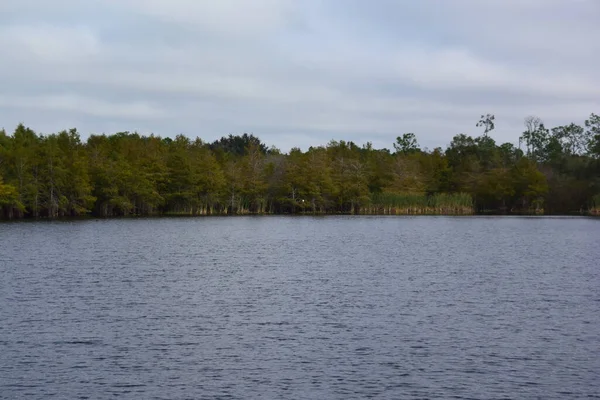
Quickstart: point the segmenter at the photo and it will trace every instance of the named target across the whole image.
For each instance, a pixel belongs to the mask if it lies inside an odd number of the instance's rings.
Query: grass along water
[[[424,194],[411,194],[381,193],[372,195],[371,205],[361,208],[361,213],[366,214],[401,215],[467,215],[474,214],[473,199],[469,194],[463,193],[441,194],[428,195]]]
[[[600,216],[600,194],[598,194],[593,197],[591,201],[591,205],[589,211],[590,214],[596,216]]]

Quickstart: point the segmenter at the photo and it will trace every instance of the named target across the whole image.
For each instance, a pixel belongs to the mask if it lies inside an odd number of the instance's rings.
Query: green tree
[[[589,117],[585,122],[586,132],[586,136],[588,140],[587,149],[587,153],[591,156],[596,158],[600,158],[600,116],[593,113]]]
[[[240,161],[241,188],[241,192],[245,201],[245,208],[251,212],[265,213],[267,206],[267,188],[265,162],[265,155],[260,146],[251,142],[245,150],[245,154]]]
[[[481,115],[480,119],[476,125],[476,127],[484,127],[484,136],[487,136],[495,127],[495,116],[489,113],[485,115]]]
[[[401,136],[397,137],[395,144],[394,142],[394,147],[397,153],[401,153],[406,154],[413,153],[419,151],[419,148],[415,133],[406,133]]]
[[[249,148],[258,148],[258,151],[264,154],[268,152],[267,146],[263,143],[255,135],[245,133],[242,135],[230,135],[222,138],[212,143],[209,147],[213,150],[221,150],[227,153],[230,153],[237,156],[243,156]]]
[[[34,131],[26,127],[21,123],[15,129],[8,154],[8,158],[10,166],[7,174],[5,178],[7,182],[16,188],[19,195],[19,202],[25,206],[25,213],[31,216],[36,217],[40,216],[41,207],[40,198],[43,183],[40,178],[40,140]]]
[[[513,167],[511,173],[514,184],[515,193],[517,197],[521,211],[527,211],[542,212],[544,203],[544,195],[548,190],[548,186],[546,178],[537,168],[535,162],[523,156]]]
[[[549,150],[552,151],[552,150],[556,151],[560,145],[563,153],[570,155],[583,155],[586,151],[589,140],[586,136],[584,128],[578,125],[572,123],[568,125],[552,128],[551,132],[552,132],[551,143],[549,143]],[[548,159],[555,158],[557,155],[551,152],[545,157]]]
[[[336,203],[340,211],[354,213],[358,211],[361,206],[368,204],[370,200],[368,186],[368,172],[364,165],[360,162],[360,149],[353,142],[337,141],[331,141],[328,145],[327,150],[331,159],[332,176],[333,182],[336,187],[337,197]]]
[[[199,212],[203,214],[212,214],[224,211],[226,182],[224,173],[216,157],[208,147],[204,146],[200,139],[196,139],[196,141],[192,144],[190,157],[191,159],[193,174],[193,183],[195,190],[195,195],[199,201],[200,207]]]
[[[0,175],[0,217],[11,219],[15,217],[19,217],[25,210],[25,206],[21,203],[19,199],[19,195],[17,190],[14,186],[5,184],[4,185],[2,175]]]

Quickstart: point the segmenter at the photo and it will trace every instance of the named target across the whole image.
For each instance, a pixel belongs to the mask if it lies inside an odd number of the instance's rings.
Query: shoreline
[[[396,217],[400,218],[405,217],[499,217],[526,218],[600,218],[600,213],[594,213],[590,211],[589,213],[553,214],[527,213],[473,213],[469,214],[451,213],[405,213],[401,214],[377,213],[246,213],[228,214],[224,213],[204,214],[193,215],[184,213],[180,214],[171,213],[167,214],[112,216],[95,216],[91,215],[83,216],[68,216],[49,218],[50,217],[4,219],[0,219],[0,224],[4,223],[51,222],[62,222],[114,220],[170,219],[223,218],[250,217],[291,217],[295,218],[318,217],[387,217],[391,218]]]

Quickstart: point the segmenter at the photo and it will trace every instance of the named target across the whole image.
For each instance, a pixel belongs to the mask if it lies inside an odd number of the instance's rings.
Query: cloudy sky
[[[24,0],[0,1],[0,126],[11,132],[20,121],[44,134],[76,126],[84,139],[91,133],[112,133],[126,130],[172,137],[179,133],[211,141],[226,134],[254,133],[267,143],[287,151],[294,146],[324,145],[333,138],[391,148],[396,136],[414,131],[423,147],[446,146],[456,133],[481,134],[475,124],[482,113],[495,113],[498,128],[491,134],[496,140],[516,142],[528,114],[538,115],[550,126],[574,122],[581,123],[593,112],[600,114],[600,0],[150,0]]]

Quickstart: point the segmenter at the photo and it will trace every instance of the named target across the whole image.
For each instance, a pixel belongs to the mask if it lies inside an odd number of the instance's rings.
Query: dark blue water
[[[557,399],[600,398],[600,220],[580,218],[394,217],[238,217],[230,218],[154,219],[0,224],[0,398],[62,398],[209,399],[348,399],[352,398]]]

